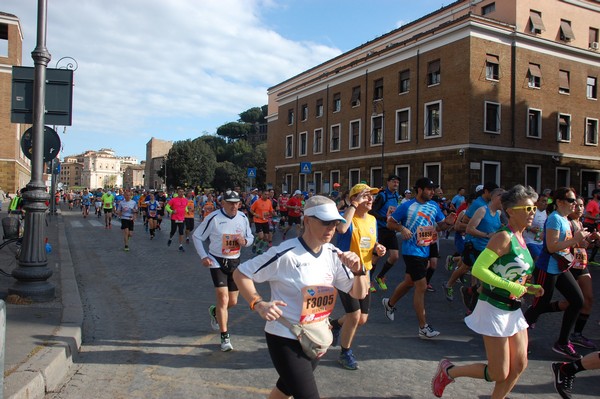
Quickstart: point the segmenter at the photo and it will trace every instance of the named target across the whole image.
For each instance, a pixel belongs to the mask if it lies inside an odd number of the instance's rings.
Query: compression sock
[[[435,269],[430,267],[426,271],[426,280],[427,284],[429,284],[432,277],[435,271]]]
[[[341,328],[341,324],[340,326],[338,319],[332,319],[331,318],[330,323],[333,328]]]
[[[386,275],[386,273],[395,265],[388,263],[390,262],[386,261],[383,266],[382,270],[378,275],[377,277],[382,278]]]
[[[574,329],[574,333],[581,334],[588,320],[590,315],[586,314],[580,313],[577,320],[576,321]]]
[[[580,359],[577,360],[572,362],[563,363],[561,366],[561,370],[566,374],[570,376],[574,375],[579,372],[585,370]]]

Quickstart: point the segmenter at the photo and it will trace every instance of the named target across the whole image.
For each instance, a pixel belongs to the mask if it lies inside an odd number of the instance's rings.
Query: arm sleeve
[[[493,272],[488,269],[499,256],[493,251],[487,248],[485,248],[481,253],[475,262],[472,271],[473,276],[490,285],[496,287],[509,291],[513,295],[520,298],[526,291],[526,287],[523,286],[505,279],[493,273]]]
[[[170,205],[171,204],[167,204],[165,208],[166,211],[170,214],[171,214],[173,210],[172,209]]]

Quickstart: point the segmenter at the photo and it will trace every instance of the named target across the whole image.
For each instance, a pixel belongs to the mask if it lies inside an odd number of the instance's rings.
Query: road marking
[[[95,227],[102,227],[103,225],[103,223],[99,221],[95,220],[91,220],[91,219],[87,222],[90,222],[88,223]]]
[[[71,227],[75,228],[79,228],[83,227],[83,223],[82,225],[81,221],[71,221]]]

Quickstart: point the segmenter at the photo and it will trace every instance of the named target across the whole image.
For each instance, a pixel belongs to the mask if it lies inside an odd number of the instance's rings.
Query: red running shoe
[[[442,359],[439,363],[436,373],[432,380],[431,385],[433,393],[436,397],[442,397],[444,390],[446,386],[455,381],[447,373],[448,369],[454,365],[450,361],[446,359]]]

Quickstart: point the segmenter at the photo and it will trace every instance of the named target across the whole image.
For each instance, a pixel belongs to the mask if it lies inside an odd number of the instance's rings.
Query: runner
[[[190,235],[194,229],[194,223],[195,209],[194,202],[195,204],[194,197],[194,193],[192,190],[188,190],[187,195],[186,193],[187,205],[185,211],[185,216],[184,220],[185,228],[186,243],[189,244],[190,242]]]
[[[382,302],[386,316],[390,320],[394,320],[395,305],[411,288],[415,288],[413,303],[419,324],[419,338],[429,339],[437,336],[441,333],[427,323],[425,312],[425,293],[427,288],[426,275],[430,248],[435,232],[450,228],[455,222],[455,214],[451,213],[445,218],[437,203],[431,201],[436,185],[429,179],[424,177],[417,180],[415,186],[416,198],[398,207],[388,219],[387,227],[391,230],[400,232],[403,240],[402,247],[403,258],[406,266],[405,280],[399,284],[390,298],[383,298]]]
[[[85,219],[89,214],[89,210],[93,196],[86,188],[83,192],[81,199],[82,209],[82,214]]]
[[[146,219],[149,228],[150,238],[151,240],[154,239],[157,225],[158,212],[160,208],[160,204],[155,198],[155,194],[150,192],[148,201],[145,201]]]
[[[548,205],[548,197],[542,193],[536,202],[537,210],[534,216],[534,219],[531,226],[527,227],[523,234],[528,248],[535,262],[536,262],[543,248],[543,231],[547,216],[546,210]]]
[[[365,184],[356,184],[349,192],[350,205],[345,209],[344,216],[346,223],[339,223],[337,227],[339,249],[343,251],[350,250],[358,255],[368,273],[372,268],[372,260],[385,255],[387,249],[377,242],[377,224],[375,218],[367,212],[372,208],[373,195],[378,193],[378,188],[372,188]],[[332,346],[337,346],[341,334],[341,351],[338,361],[344,369],[353,370],[358,369],[358,364],[351,348],[352,342],[358,327],[363,325],[367,322],[371,299],[370,293],[363,299],[356,299],[343,291],[337,290],[345,311],[345,315],[338,319],[330,321],[332,326],[333,340]]]
[[[246,216],[238,210],[240,198],[237,192],[228,189],[223,195],[223,207],[219,210],[208,215],[193,233],[193,243],[202,261],[202,265],[209,268],[215,289],[216,295],[216,305],[209,306],[209,312],[212,329],[221,331],[221,350],[225,352],[233,350],[228,329],[228,309],[236,305],[239,293],[232,274],[239,263],[240,249],[252,245],[254,239]],[[208,254],[202,243],[206,240],[210,240]]]
[[[250,208],[250,213],[253,217],[253,221],[255,226],[255,233],[258,235],[252,247],[252,252],[259,254],[263,253],[267,247],[272,245],[272,235],[269,226],[269,219],[272,215],[274,211],[273,209],[272,202],[269,200],[267,191],[263,191],[260,198],[253,203]]]
[[[302,202],[303,198],[302,192],[296,189],[293,195],[287,202],[288,216],[288,224],[284,231],[283,236],[283,240],[287,239],[286,238],[286,234],[294,224],[296,227],[296,237],[300,237],[301,224],[302,224],[301,220],[303,208]]]
[[[112,228],[112,216],[115,198],[111,191],[109,190],[103,194],[101,198],[103,206],[105,225],[105,229],[109,229]]]
[[[133,236],[134,224],[134,219],[138,211],[137,202],[132,199],[131,191],[127,189],[124,193],[124,198],[119,204],[118,209],[118,213],[121,220],[121,230],[123,231],[124,243],[124,250],[129,252],[129,245],[128,247],[129,239]]]
[[[335,288],[348,293],[356,299],[364,298],[368,289],[368,280],[358,255],[352,252],[342,252],[329,243],[334,235],[337,222],[346,222],[339,214],[333,200],[317,195],[308,199],[305,206],[304,227],[302,236],[284,242],[278,246],[270,248],[266,253],[243,263],[233,274],[242,295],[254,310],[266,321],[265,332],[269,353],[279,378],[268,398],[285,398],[290,397],[311,399],[320,398],[313,372],[319,363],[319,356],[312,360],[304,352],[296,335],[283,323],[297,323],[306,328],[323,328],[328,332],[327,319],[335,304]],[[262,299],[255,288],[255,283],[269,282],[271,292],[269,301]]]
[[[94,194],[94,200],[95,210],[97,217],[97,218],[101,218],[102,214],[102,204],[103,206],[102,198],[104,194],[102,189],[98,188],[96,192]]]
[[[186,252],[183,246],[184,236],[184,222],[186,210],[188,202],[184,195],[184,188],[178,188],[177,193],[167,204],[165,210],[170,214],[171,220],[171,229],[167,245],[170,246],[174,235],[178,230],[179,238],[179,252]]]
[[[518,185],[502,195],[502,204],[508,215],[509,224],[493,236],[475,262],[472,273],[482,281],[482,291],[473,313],[464,320],[469,328],[483,337],[488,363],[476,363],[460,366],[456,366],[446,359],[441,359],[436,373],[432,380],[432,391],[436,397],[442,397],[445,387],[459,377],[467,377],[481,379],[495,383],[491,399],[503,399],[511,391],[527,364],[527,324],[521,310],[521,298],[527,293],[540,297],[544,292],[541,286],[527,283],[527,279],[533,271],[535,265],[522,236],[525,227],[531,224],[536,208],[534,204],[537,195],[533,189]]]
[[[371,275],[382,290],[387,290],[386,277],[387,272],[394,266],[399,257],[399,252],[398,239],[395,231],[390,230],[387,225],[387,219],[397,208],[399,201],[398,187],[401,179],[396,175],[392,174],[387,178],[387,186],[385,190],[379,192],[369,213],[377,219],[378,231],[378,242],[385,246],[388,257],[379,273],[375,276],[376,263],[374,263]],[[376,290],[374,284],[371,284],[371,293]]]
[[[600,369],[600,352],[596,351],[588,354],[581,359],[566,363],[552,363],[552,369],[554,377],[554,386],[557,392],[564,399],[570,399],[572,398],[571,394],[573,382],[577,373],[587,370],[593,370]]]

